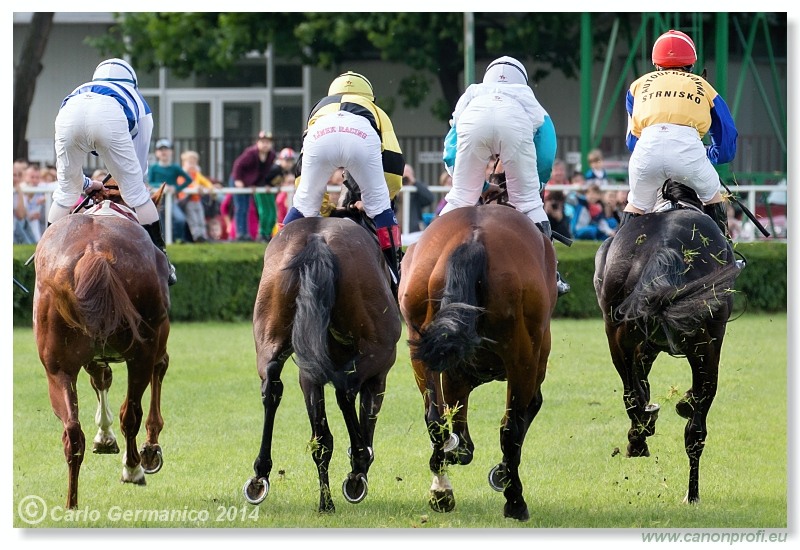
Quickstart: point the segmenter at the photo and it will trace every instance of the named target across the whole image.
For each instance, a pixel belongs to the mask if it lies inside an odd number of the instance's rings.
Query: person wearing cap
[[[98,156],[117,183],[124,202],[136,212],[139,222],[147,232],[154,244],[166,255],[166,247],[157,210],[151,199],[150,190],[145,180],[148,169],[148,155],[153,126],[152,110],[139,91],[136,73],[129,63],[121,59],[111,57],[98,64],[90,81],[75,88],[62,102],[55,120],[55,140],[57,183],[48,217],[48,226],[70,213],[71,206],[78,200],[82,192],[88,194],[102,189],[102,182],[84,176],[82,168],[88,152]],[[170,263],[169,285],[177,281],[174,266]]]
[[[173,238],[177,241],[186,241],[187,227],[185,214],[177,199],[179,193],[191,184],[193,178],[181,166],[173,161],[173,144],[169,139],[163,138],[156,141],[155,152],[157,162],[149,167],[148,176],[149,185],[153,188],[157,188],[164,183],[174,191],[175,196],[172,205]]]
[[[690,72],[697,59],[695,46],[691,38],[683,32],[671,30],[658,37],[653,46],[652,60],[655,70],[639,78],[632,83],[626,95],[626,109],[628,113],[627,146],[632,153],[629,163],[629,187],[628,203],[620,219],[620,228],[629,219],[652,210],[656,202],[658,190],[668,178],[693,188],[704,205],[704,211],[716,221],[723,233],[727,235],[727,211],[720,192],[720,180],[714,166],[730,162],[735,158],[738,133],[731,114],[724,100],[705,79]],[[708,134],[710,144],[707,148],[701,140]]]
[[[369,80],[361,74],[349,71],[335,78],[329,87],[328,95],[317,102],[310,112],[298,164],[296,187],[293,203],[284,220],[284,225],[303,217],[311,217],[329,214],[332,209],[326,198],[326,184],[334,171],[346,169],[360,187],[365,214],[374,221],[380,246],[392,274],[392,288],[396,295],[401,255],[401,233],[391,202],[401,188],[405,162],[390,119],[386,113],[376,105],[373,87]]]
[[[297,154],[292,148],[286,147],[278,153],[278,162],[282,171],[282,177],[281,186],[294,186],[296,180],[294,172],[295,172]],[[276,202],[277,218],[278,223],[274,229],[274,234],[283,223],[288,210],[288,196],[287,192],[280,190],[275,197]]]
[[[234,187],[243,188],[271,185],[272,180],[277,176],[275,165],[276,156],[273,146],[273,137],[271,133],[261,130],[254,144],[246,148],[233,163],[231,177]],[[246,241],[252,240],[248,228],[248,213],[251,201],[255,201],[256,208],[259,212],[259,237],[267,240],[276,221],[275,194],[251,194],[233,194],[234,216],[237,240]],[[271,212],[271,226],[267,219]]]
[[[482,82],[469,85],[459,100],[452,115],[450,130],[445,138],[443,159],[447,170],[453,177],[452,187],[445,197],[447,203],[439,214],[444,215],[455,208],[476,206],[485,187],[485,170],[488,162],[498,158],[504,168],[509,201],[518,210],[528,216],[551,241],[552,231],[540,194],[549,178],[556,153],[556,135],[554,125],[546,110],[540,105],[528,83],[527,71],[520,61],[512,57],[504,56],[491,62],[486,69]],[[559,295],[563,295],[571,289],[558,272],[556,283]]]

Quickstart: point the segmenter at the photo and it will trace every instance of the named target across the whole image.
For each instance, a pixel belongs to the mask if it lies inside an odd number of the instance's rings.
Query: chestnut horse
[[[168,366],[167,344],[170,298],[167,286],[168,266],[166,256],[154,246],[146,231],[135,221],[122,216],[73,214],[53,223],[45,232],[37,246],[35,254],[36,279],[33,303],[33,326],[40,359],[46,371],[52,408],[63,424],[63,442],[68,471],[67,508],[78,507],[78,478],[85,451],[85,440],[78,414],[77,378],[82,366],[88,372],[98,399],[96,419],[99,428],[93,444],[94,453],[120,453],[112,428],[113,418],[107,394],[113,377],[109,363],[126,362],[128,377],[128,391],[120,412],[120,427],[126,442],[121,481],[143,485],[146,473],[155,473],[161,468],[162,460],[158,436],[164,425],[160,410],[161,384]],[[147,438],[140,455],[135,440],[143,418],[141,399],[149,383],[151,387],[150,411],[146,422]],[[113,200],[120,200],[117,192]]]
[[[692,370],[692,386],[676,406],[677,413],[688,420],[684,432],[685,449],[689,459],[690,471],[686,502],[695,503],[699,501],[699,464],[707,435],[706,419],[717,389],[720,354],[733,300],[732,287],[740,271],[735,261],[733,249],[713,219],[704,213],[694,191],[668,179],[662,189],[664,210],[657,204],[657,211],[634,218],[626,223],[615,236],[605,241],[597,251],[594,284],[598,302],[603,313],[612,361],[622,381],[624,406],[631,422],[628,438],[627,457],[650,456],[646,438],[655,433],[655,425],[660,406],[650,402],[649,374],[657,356],[662,352],[675,356],[685,356]]]
[[[282,228],[266,248],[263,271],[254,309],[254,334],[264,413],[261,447],[254,464],[254,475],[243,487],[245,499],[252,504],[262,503],[269,491],[269,477],[272,467],[272,435],[276,411],[284,391],[280,377],[285,362],[293,352],[311,426],[311,454],[318,470],[320,489],[319,512],[334,512],[335,508],[329,485],[329,466],[335,445],[326,417],[324,389],[331,382],[349,434],[350,471],[341,489],[347,501],[357,503],[364,499],[368,491],[367,474],[373,459],[373,438],[378,414],[382,405],[387,375],[396,358],[396,345],[402,333],[399,312],[390,288],[390,275],[374,235],[350,219],[314,217],[296,220]]]
[[[507,206],[491,204],[456,209],[434,220],[416,243],[409,247],[402,264],[402,277],[399,290],[401,312],[407,325],[413,368],[424,403],[425,419],[433,449],[429,467],[434,475],[429,503],[435,511],[448,512],[455,508],[455,499],[446,472],[447,464],[468,464],[472,461],[474,448],[467,425],[468,398],[472,389],[491,381],[507,381],[507,398],[500,430],[501,461],[489,474],[490,486],[505,495],[504,516],[527,521],[529,515],[519,474],[522,447],[526,433],[543,402],[541,388],[551,347],[550,321],[556,304],[556,258],[552,244],[527,216]]]

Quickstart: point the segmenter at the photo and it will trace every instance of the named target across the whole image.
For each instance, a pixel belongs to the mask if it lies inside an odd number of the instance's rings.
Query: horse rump
[[[289,275],[289,286],[298,288],[294,321],[291,340],[298,366],[316,383],[324,384],[332,379],[335,369],[328,352],[328,331],[336,296],[336,286],[339,275],[339,270],[336,257],[321,235],[311,234],[304,248],[283,268]]]
[[[130,329],[134,341],[143,341],[138,327],[142,320],[141,315],[129,297],[125,283],[114,268],[115,258],[107,253],[93,251],[88,246],[85,254],[75,263],[74,276],[74,289],[66,281],[57,281],[52,278],[41,278],[40,281],[52,291],[56,297],[54,303],[56,310],[66,324],[101,342],[105,342],[111,335],[125,329]]]
[[[734,282],[740,271],[733,261],[702,276],[692,279],[692,266],[686,264],[682,253],[672,248],[662,247],[649,257],[634,288],[613,312],[613,319],[617,322],[634,322],[644,329],[654,323],[666,328],[676,334],[690,335],[697,331],[705,321],[711,319],[725,308],[726,316],[730,313],[729,304]]]
[[[442,372],[458,365],[471,363],[482,340],[477,331],[478,319],[484,309],[479,306],[481,285],[487,280],[487,257],[484,245],[478,241],[471,241],[460,245],[453,251],[447,261],[443,294],[438,310],[430,324],[419,331],[421,337],[416,341],[410,343],[412,359],[421,361],[434,371]]]

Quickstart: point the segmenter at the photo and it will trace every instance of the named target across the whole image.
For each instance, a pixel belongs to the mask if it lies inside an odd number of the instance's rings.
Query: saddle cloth
[[[114,216],[128,219],[137,223],[139,223],[138,217],[134,211],[125,205],[119,204],[109,200],[105,200],[96,204],[85,211],[83,214],[99,216]]]

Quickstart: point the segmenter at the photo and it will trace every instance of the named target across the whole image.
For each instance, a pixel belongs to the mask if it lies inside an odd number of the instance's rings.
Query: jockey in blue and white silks
[[[64,99],[55,120],[55,140],[57,184],[48,218],[49,225],[66,216],[81,194],[99,190],[102,186],[101,182],[93,181],[82,173],[87,153],[98,155],[118,185],[123,201],[136,212],[139,222],[147,231],[156,246],[166,253],[157,209],[151,199],[149,187],[145,179],[148,172],[148,153],[154,124],[151,109],[139,91],[135,70],[125,60],[113,58],[102,62],[96,67],[91,81],[78,86]],[[174,267],[171,266],[170,285],[175,283]]]
[[[458,101],[452,117],[452,126],[445,139],[444,156],[445,167],[453,178],[452,189],[445,197],[447,202],[442,214],[459,207],[476,205],[483,190],[486,166],[497,154],[505,171],[509,202],[535,222],[546,222],[548,218],[543,208],[541,192],[548,179],[556,153],[556,134],[552,120],[537,100],[529,86],[524,66],[514,58],[504,56],[490,63],[481,83],[470,85]]]

